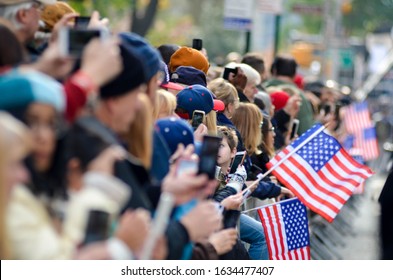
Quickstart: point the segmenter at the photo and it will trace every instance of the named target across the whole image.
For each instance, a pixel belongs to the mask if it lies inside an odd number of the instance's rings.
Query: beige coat
[[[111,216],[115,218],[130,196],[130,188],[122,182],[114,177],[96,173],[87,173],[84,178],[84,186],[81,191],[71,196],[68,206],[66,208],[66,214],[61,233],[56,230],[49,214],[41,201],[35,196],[31,192],[27,187],[20,185],[16,186],[12,195],[7,215],[7,227],[14,259],[39,259],[43,260],[52,259],[72,259],[79,243],[83,240],[87,217],[89,210],[93,209],[107,211]]]

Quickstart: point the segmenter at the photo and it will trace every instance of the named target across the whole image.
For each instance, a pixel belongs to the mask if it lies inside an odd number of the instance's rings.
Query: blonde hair
[[[125,137],[128,145],[129,152],[140,160],[146,169],[150,169],[151,164],[152,150],[152,127],[153,121],[151,104],[149,98],[144,94],[139,94],[138,99],[140,106],[136,113],[135,120],[131,125],[129,131]]]
[[[264,117],[258,107],[254,104],[250,103],[240,103],[239,108],[235,110],[232,119],[233,124],[234,124],[240,133],[247,152],[250,155],[261,152],[258,148],[262,141],[262,135],[260,126]]]
[[[225,109],[230,104],[238,104],[239,100],[238,94],[236,89],[233,85],[222,78],[218,78],[213,80],[208,84],[207,88],[213,92],[216,95],[217,99],[221,100],[225,105]]]
[[[157,93],[156,102],[153,112],[154,119],[157,120],[159,115],[161,114],[165,114],[165,118],[166,117],[174,115],[175,110],[177,105],[176,97],[171,93],[165,90],[161,89],[160,89],[155,93]]]
[[[206,127],[207,127],[209,134],[217,135],[217,115],[215,111],[213,110],[206,114],[205,117]]]
[[[27,128],[20,122],[7,113],[3,112],[0,112],[0,155],[1,153],[0,162],[0,259],[3,260],[12,258],[11,250],[10,249],[5,225],[7,201],[8,200],[7,195],[8,192],[6,184],[4,180],[8,161],[12,158],[23,159],[29,152],[31,145],[31,139]]]

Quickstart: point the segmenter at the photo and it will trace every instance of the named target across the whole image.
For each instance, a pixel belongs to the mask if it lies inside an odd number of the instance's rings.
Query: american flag
[[[275,168],[273,174],[299,198],[306,206],[326,219],[327,221],[332,222],[342,207],[357,187],[373,174],[369,168],[357,162],[344,150],[336,139],[322,131],[323,129],[322,125],[316,124],[278,154],[267,164],[268,168]],[[277,166],[280,160],[287,156],[289,157]]]
[[[361,150],[362,156],[364,160],[371,160],[377,158],[379,155],[379,151],[375,128],[375,127],[371,121],[369,112],[367,102],[362,102],[353,104],[348,107],[345,113],[344,121],[345,127],[347,132],[355,137],[354,140],[354,148]]]
[[[275,204],[258,209],[258,213],[262,223],[268,247],[269,255],[269,259],[274,260],[310,260],[310,255],[308,222],[306,208],[298,199],[290,199]]]

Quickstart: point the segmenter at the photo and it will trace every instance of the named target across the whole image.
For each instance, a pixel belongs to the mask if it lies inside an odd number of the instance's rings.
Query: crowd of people
[[[104,40],[92,39],[84,48],[81,57],[63,56],[60,32],[74,26],[75,10],[64,2],[51,0],[0,0],[0,184],[1,196],[0,227],[1,259],[140,259],[154,228],[157,207],[163,194],[170,194],[174,199],[174,205],[166,228],[155,241],[150,259],[268,259],[268,249],[259,217],[240,213],[245,201],[242,191],[267,170],[266,165],[274,155],[317,122],[329,124],[328,128],[339,140],[343,137],[338,103],[349,104],[340,91],[321,82],[307,82],[297,74],[297,64],[293,58],[277,55],[269,71],[259,53],[248,53],[220,68],[211,68],[206,51],[168,43],[155,48],[145,39],[131,32],[112,33],[108,27],[108,21],[94,11],[87,28],[105,30],[113,34]],[[216,164],[216,175],[213,179],[193,169],[179,171],[184,160],[198,162],[205,134],[221,137]],[[270,175],[251,188],[251,197],[261,201],[268,199],[280,200],[294,197],[293,193]],[[240,154],[244,161],[233,170],[234,159]],[[194,124],[196,112],[202,113],[202,123]],[[291,132],[296,119],[299,124],[296,134]],[[235,225],[225,226],[235,217]],[[232,69],[224,78],[225,68]]]

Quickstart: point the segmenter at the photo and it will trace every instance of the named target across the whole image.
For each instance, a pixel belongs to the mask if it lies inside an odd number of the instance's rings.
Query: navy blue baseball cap
[[[165,140],[170,150],[171,154],[175,152],[177,148],[180,143],[184,144],[185,147],[190,144],[194,144],[194,139],[193,130],[190,124],[184,120],[174,117],[170,117],[157,120],[155,128]]]
[[[176,69],[176,71],[172,73],[171,77],[171,81],[176,83],[180,83],[186,85],[197,85],[195,84],[201,85],[205,87],[207,87],[206,76],[204,72],[195,68],[191,66],[181,66]]]
[[[222,111],[226,108],[223,102],[219,100],[214,100],[212,92],[207,88],[203,86],[199,85],[193,85],[187,87],[181,91],[177,95],[177,108],[181,108],[185,111],[184,113],[177,111],[177,114],[182,118],[187,119],[191,119],[194,111],[197,110],[204,111],[206,115],[213,110],[218,111]]]

